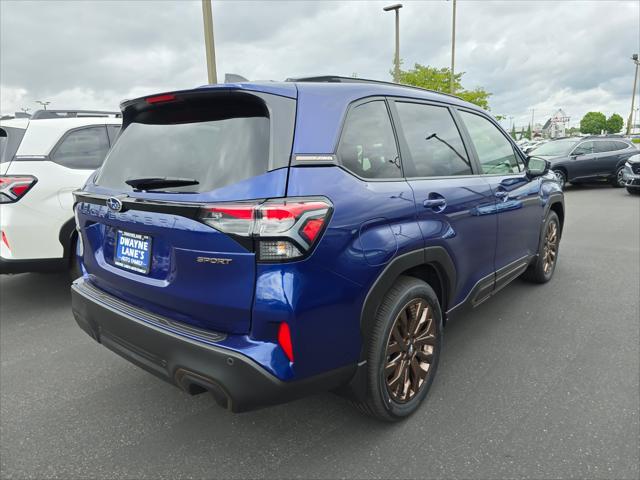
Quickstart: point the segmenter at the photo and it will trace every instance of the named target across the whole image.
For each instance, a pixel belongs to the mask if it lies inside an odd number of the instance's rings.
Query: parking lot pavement
[[[291,478],[295,477],[406,478],[639,478],[640,279],[640,198],[609,187],[568,188],[566,196],[567,220],[555,277],[549,284],[534,287],[519,280],[467,316],[447,325],[440,368],[428,400],[416,414],[403,423],[387,425],[360,415],[342,399],[329,393],[238,416],[217,407],[209,395],[192,397],[142,371],[94,342],[76,326],[69,309],[68,284],[64,275],[27,274],[0,278],[0,478],[180,478]]]

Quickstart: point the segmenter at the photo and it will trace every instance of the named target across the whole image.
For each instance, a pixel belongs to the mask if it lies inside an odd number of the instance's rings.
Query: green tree
[[[525,135],[525,130],[523,126],[521,129],[520,135],[520,139],[525,138],[526,138]]]
[[[451,69],[446,67],[439,68],[421,65],[416,63],[413,69],[405,70],[400,70],[399,83],[416,86],[443,93],[451,93],[450,89]],[[491,93],[480,87],[470,90],[464,89],[461,83],[463,72],[453,74],[453,90],[457,96],[486,110],[490,110],[488,100]]]
[[[510,133],[511,137],[515,140],[517,139],[516,136],[516,130],[515,125],[513,125]]]
[[[618,133],[622,130],[624,122],[623,118],[619,115],[617,113],[613,113],[606,122],[606,129],[608,133]]]
[[[532,139],[532,131],[531,124],[529,124],[526,133],[526,138],[530,140]]]
[[[604,114],[600,112],[589,112],[580,120],[580,129],[581,133],[586,134],[591,134],[596,135],[607,129],[607,122],[606,118]]]

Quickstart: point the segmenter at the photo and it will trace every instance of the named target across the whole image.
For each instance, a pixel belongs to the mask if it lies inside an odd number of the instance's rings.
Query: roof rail
[[[37,110],[31,115],[31,120],[42,119],[72,118],[95,117],[122,117],[122,112],[93,110]]]
[[[583,138],[592,139],[611,138],[624,138],[624,135],[620,134],[604,134],[600,135],[589,135]]]
[[[390,82],[377,80],[353,77],[348,77],[329,75],[323,76],[306,77],[294,78],[287,78],[285,82],[315,82],[338,83],[364,83],[377,84],[395,87],[408,88],[440,94],[459,99],[462,100],[457,96],[452,94],[410,85]]]

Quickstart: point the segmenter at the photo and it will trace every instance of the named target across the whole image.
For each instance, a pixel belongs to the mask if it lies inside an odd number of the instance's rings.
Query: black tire
[[[614,176],[611,180],[611,185],[615,188],[620,188],[624,187],[626,183],[623,178],[623,174],[624,166],[620,166],[616,171],[616,172]]]
[[[523,274],[522,277],[526,280],[536,283],[546,283],[551,279],[556,268],[559,250],[561,235],[561,227],[558,216],[554,211],[550,211],[546,218],[540,235],[539,250],[535,260]],[[548,257],[547,251],[550,248],[547,242],[547,237],[550,228],[553,228],[554,224],[556,234],[554,255],[552,263],[548,269],[546,265]]]
[[[385,296],[377,312],[369,338],[364,339],[366,343],[367,375],[367,392],[365,402],[355,404],[362,411],[378,419],[386,421],[398,421],[414,413],[426,396],[436,373],[442,342],[442,312],[435,292],[428,284],[414,277],[401,276]],[[420,362],[424,355],[430,355],[430,363],[426,371],[426,377],[418,382],[418,387],[406,401],[398,401],[392,397],[394,393],[390,392],[388,384],[391,374],[385,375],[385,369],[388,365],[388,346],[396,337],[391,332],[402,312],[411,308],[412,302],[428,306],[426,322],[418,321],[422,325],[428,324],[424,333],[420,333],[420,338],[426,338],[429,331],[433,332],[429,344],[414,348],[414,338],[407,342],[407,348],[394,354],[410,359],[408,364],[396,360],[397,365],[414,365],[414,360]],[[420,366],[415,370],[406,366],[407,377],[411,383],[416,371],[424,373]],[[427,315],[432,315],[430,324]],[[401,384],[406,388],[406,380]],[[415,339],[417,345],[419,339]]]
[[[567,174],[563,169],[559,169],[557,170],[553,170],[554,174],[555,174],[559,184],[563,190],[566,185],[567,181]]]
[[[83,275],[82,273],[80,265],[77,254],[77,234],[72,237],[69,253],[69,266],[68,270],[70,281],[72,282],[76,279]]]
[[[638,187],[633,188],[631,187],[626,187],[627,192],[630,194],[635,195],[639,195],[640,193],[640,188]]]

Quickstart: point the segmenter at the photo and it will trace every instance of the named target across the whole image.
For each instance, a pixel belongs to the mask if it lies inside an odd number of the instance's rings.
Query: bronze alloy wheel
[[[436,343],[436,327],[433,315],[432,309],[424,299],[414,299],[402,308],[395,320],[389,335],[386,349],[384,375],[388,393],[393,400],[399,403],[404,403],[414,398],[424,384],[431,367]]]
[[[546,276],[552,269],[556,260],[558,245],[558,226],[556,222],[550,221],[547,227],[544,244],[543,257],[543,270]]]

